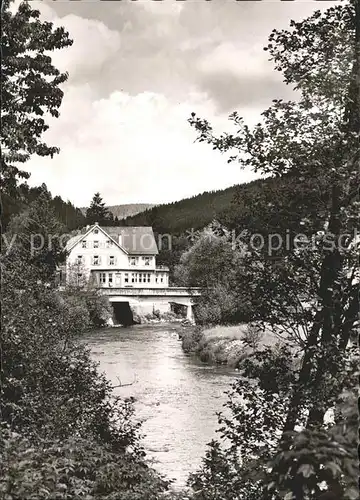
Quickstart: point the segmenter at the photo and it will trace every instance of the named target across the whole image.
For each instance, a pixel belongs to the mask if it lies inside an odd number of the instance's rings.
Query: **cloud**
[[[95,191],[100,191],[108,204],[129,203],[140,201],[157,203],[194,195],[205,190],[224,188],[239,181],[241,177],[238,167],[227,165],[226,158],[215,152],[207,145],[195,143],[196,134],[186,122],[194,108],[200,113],[209,115],[222,131],[226,120],[215,116],[213,104],[201,95],[192,95],[187,102],[179,104],[172,102],[162,95],[147,92],[133,96],[122,92],[115,92],[106,99],[92,100],[91,89],[84,87],[76,87],[66,94],[61,120],[53,123],[45,139],[61,147],[61,153],[52,160],[44,159],[32,159],[29,166],[32,172],[32,183],[40,183],[45,177],[50,190],[74,201],[79,205],[87,205]],[[246,174],[244,180],[254,177]],[[77,110],[75,119],[73,109]]]
[[[121,45],[121,38],[119,32],[109,29],[105,24],[98,20],[84,18],[73,14],[66,15],[64,18],[59,19],[55,11],[45,3],[40,8],[42,19],[47,20],[53,23],[55,27],[63,26],[69,33],[69,36],[74,40],[72,46],[62,50],[49,53],[53,60],[54,65],[62,71],[67,71],[70,75],[72,85],[73,84],[85,82],[96,74],[100,74],[106,65],[120,49]]]
[[[310,14],[317,8],[326,9],[332,2],[311,3],[307,2],[220,2],[215,0],[210,2],[168,2],[149,0],[143,2],[51,2],[51,7],[57,14],[60,22],[67,26],[77,45],[78,57],[75,50],[63,57],[68,60],[70,81],[90,81],[98,96],[106,97],[112,92],[122,89],[133,94],[148,91],[163,94],[173,99],[184,100],[190,90],[196,89],[201,92],[208,92],[221,111],[227,111],[230,106],[234,109],[244,104],[244,88],[258,89],[245,97],[255,106],[268,102],[284,93],[287,98],[290,92],[283,83],[280,75],[275,73],[262,48],[266,45],[269,34],[273,28],[286,28],[291,18],[300,19]],[[228,75],[231,86],[237,84],[238,91],[234,88],[226,93],[223,82]]]
[[[284,86],[282,82],[282,76],[274,70],[260,44],[249,47],[243,43],[236,43],[225,42],[218,45],[202,59],[198,68],[200,85],[217,104],[220,112],[230,112],[240,107],[242,110],[256,106],[265,108],[269,106],[274,98],[292,98],[292,89]]]

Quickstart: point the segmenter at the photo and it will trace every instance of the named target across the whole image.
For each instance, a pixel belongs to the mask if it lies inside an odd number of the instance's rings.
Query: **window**
[[[144,262],[146,266],[149,266],[150,264],[150,257],[144,257],[143,260],[144,258]]]
[[[150,273],[148,273],[147,276],[147,282],[150,283],[151,277]]]
[[[77,258],[77,263],[78,265],[82,264],[83,260],[83,256],[82,255],[78,255]]]
[[[104,272],[100,273],[99,278],[100,284],[105,284],[106,282],[106,273],[102,273]]]
[[[129,259],[131,267],[132,266],[133,266],[137,265],[138,258],[136,257],[130,257]]]
[[[109,286],[112,286],[113,282],[113,274],[111,273],[109,273],[108,278]]]
[[[98,234],[99,230],[98,232],[98,229],[95,229],[94,232],[94,234]]]
[[[99,241],[95,240],[93,242],[93,247],[95,248],[99,248]]]
[[[86,240],[83,240],[82,243],[82,248],[86,248],[87,247],[87,243]]]
[[[129,277],[128,273],[125,273],[124,278],[124,282],[127,283],[129,282]]]
[[[132,280],[131,278],[132,283],[137,283],[138,277],[137,273],[132,273]]]
[[[109,265],[115,265],[115,257],[113,256],[109,256]]]
[[[110,248],[112,246],[112,242],[110,240],[106,240],[106,248]]]
[[[77,286],[81,287],[83,284],[83,279],[82,281],[83,276],[82,273],[78,273],[77,276]]]
[[[96,255],[97,256],[93,256],[93,265],[99,265],[100,263],[100,257]]]
[[[161,273],[160,278],[160,282],[163,283],[163,276]]]
[[[139,277],[139,283],[143,282],[142,281],[142,275],[140,272]]]

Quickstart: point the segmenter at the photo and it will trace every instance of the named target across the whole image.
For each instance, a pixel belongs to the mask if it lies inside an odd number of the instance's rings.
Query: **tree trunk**
[[[282,442],[285,432],[294,430],[301,405],[304,397],[302,388],[308,384],[312,369],[313,348],[317,343],[319,333],[321,330],[321,344],[327,344],[333,340],[335,335],[339,335],[342,329],[339,320],[341,313],[339,305],[334,303],[334,295],[337,285],[337,277],[342,268],[342,260],[339,252],[336,248],[325,256],[322,265],[319,290],[322,301],[322,308],[316,315],[309,338],[297,386],[294,391],[291,399],[287,417],[283,430]],[[344,124],[349,134],[355,134],[359,135],[360,131],[360,0],[353,0],[355,7],[355,50],[353,70],[353,76],[349,90],[350,103],[345,113]],[[332,203],[328,231],[338,237],[342,234],[340,215],[342,192],[342,187],[339,179],[334,179],[332,191]],[[315,425],[322,422],[324,414],[324,408],[312,407],[308,421],[309,425]],[[352,320],[348,316],[348,321],[341,340],[342,349],[346,348],[350,332],[356,316],[355,314]],[[320,382],[326,370],[326,366],[320,364],[316,369],[316,379]],[[358,303],[353,302],[350,308],[351,312]]]
[[[350,297],[350,305],[341,325],[339,319],[341,316],[341,304],[334,304],[334,298],[324,290],[326,301],[324,305],[328,310],[328,314],[325,314],[325,319],[322,332],[322,343],[326,344],[332,341],[333,334],[340,336],[340,342],[339,346],[342,350],[346,349],[349,339],[350,333],[357,316],[357,309],[359,304],[357,290],[355,289],[355,297]],[[355,12],[354,23],[355,21],[355,39],[353,72],[353,77],[349,88],[350,102],[345,118],[349,134],[355,134],[359,140],[360,128],[360,0],[354,0]],[[323,423],[325,409],[317,406],[313,406],[310,411],[307,424],[307,427],[312,427]],[[321,363],[317,368],[316,383],[321,383],[322,380],[326,373],[326,368],[325,363]],[[336,252],[332,254],[334,270],[341,263],[340,256],[336,257]],[[331,287],[333,296],[335,285],[334,275],[331,280],[331,270],[329,274],[330,279],[327,288]],[[339,203],[340,197],[334,198],[335,193],[333,190],[333,209],[335,209],[332,215],[336,214],[336,207],[334,203]],[[333,227],[338,230],[340,235],[340,225],[333,219]],[[331,318],[330,310],[336,315]],[[354,152],[358,159],[358,150]]]

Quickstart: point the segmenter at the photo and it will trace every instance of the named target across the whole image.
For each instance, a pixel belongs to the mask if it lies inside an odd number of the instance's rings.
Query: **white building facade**
[[[123,227],[117,226],[103,227],[96,224],[85,229],[83,233],[72,238],[68,241],[66,249],[68,254],[66,261],[66,281],[73,280],[79,284],[89,281],[102,288],[165,288],[169,286],[169,269],[164,266],[156,266],[156,259],[158,249],[152,227]]]

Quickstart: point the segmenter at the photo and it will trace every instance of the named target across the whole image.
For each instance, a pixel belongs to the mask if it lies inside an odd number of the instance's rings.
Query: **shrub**
[[[156,309],[156,311],[154,308],[153,314],[154,318],[159,319],[160,319],[161,315],[160,310]]]
[[[89,312],[90,320],[92,327],[99,328],[107,325],[108,321],[112,316],[112,310],[111,305],[107,297],[99,295],[96,291],[90,291],[85,293],[85,300],[87,308]]]
[[[182,337],[182,348],[186,353],[190,353],[194,352],[198,349],[199,343],[203,337],[203,333],[201,328],[197,326],[198,327],[187,328],[183,330]]]
[[[2,350],[6,353],[2,361],[2,431],[1,445],[2,455],[0,496],[9,500],[73,499],[78,498],[109,500],[136,500],[142,498],[159,498],[166,485],[144,462],[145,455],[140,442],[140,424],[135,423],[133,401],[114,396],[111,384],[97,369],[97,364],[92,361],[89,350],[75,341],[74,336],[82,331],[89,317],[82,298],[60,294],[41,279],[37,269],[23,260],[19,254],[15,252],[5,257],[2,276],[5,293],[2,298],[3,334]]]
[[[3,428],[1,443],[2,455],[2,462],[0,468],[0,497],[12,500],[42,500],[53,499],[72,500],[76,498],[85,498],[91,500],[156,500],[162,497],[162,493],[167,489],[168,483],[159,476],[140,460],[126,452],[114,453],[108,448],[100,445],[95,441],[75,437],[64,440],[39,440],[35,443],[22,436]]]
[[[244,333],[243,339],[242,339],[244,344],[250,347],[254,350],[258,348],[261,341],[264,335],[264,333],[262,329],[257,325],[253,323],[250,323],[247,327]]]

